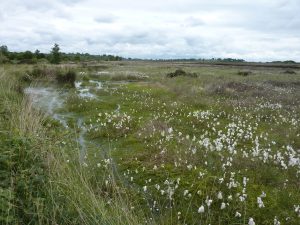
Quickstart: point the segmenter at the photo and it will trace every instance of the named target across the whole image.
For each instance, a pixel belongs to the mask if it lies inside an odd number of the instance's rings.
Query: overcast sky
[[[127,57],[150,58],[194,58],[229,57],[257,61],[285,60],[290,59],[300,61],[300,0],[104,0],[0,0],[0,45],[7,45],[9,50],[18,51],[39,49],[43,52],[49,52],[54,43],[58,43],[64,52],[87,52],[93,54],[115,54]]]

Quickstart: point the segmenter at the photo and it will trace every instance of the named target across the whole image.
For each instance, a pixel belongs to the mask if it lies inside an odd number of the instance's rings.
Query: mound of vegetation
[[[244,71],[240,71],[239,70],[238,75],[243,76],[247,76],[252,74],[252,71],[242,70]]]
[[[285,71],[284,70],[284,74],[296,74],[296,72],[294,70],[288,69]]]
[[[179,76],[192,77],[196,78],[194,77],[198,77],[199,76],[195,73],[189,73],[181,69],[177,69],[176,71],[172,73],[168,73],[166,76],[166,77],[171,78],[177,77]]]
[[[75,86],[76,74],[76,72],[70,70],[65,73],[63,72],[58,72],[56,76],[56,81],[57,79],[58,83],[65,84],[69,84],[73,87]]]

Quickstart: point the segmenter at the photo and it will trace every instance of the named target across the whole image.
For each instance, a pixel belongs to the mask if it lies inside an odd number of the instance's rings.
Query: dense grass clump
[[[290,69],[287,70],[283,72],[286,74],[296,74],[296,72],[294,70]]]
[[[241,70],[243,71],[239,71],[238,74],[238,75],[243,76],[248,76],[252,74],[252,72],[247,70]]]
[[[74,71],[68,70],[70,71],[65,72],[65,73],[61,71],[58,72],[56,76],[56,81],[57,79],[58,83],[64,84],[68,84],[72,86],[73,87],[75,86],[76,74],[76,72]]]
[[[43,157],[42,145],[38,142],[42,139],[41,126],[42,118],[38,112],[30,110],[30,103],[22,99],[22,95],[17,90],[19,86],[18,81],[12,74],[8,80],[4,71],[0,71],[0,96],[2,100],[0,107],[0,143],[1,147],[0,152],[0,224],[40,224],[46,221],[45,218],[44,206],[46,197],[46,188],[48,180],[45,164]],[[37,136],[39,133],[40,137]]]
[[[180,76],[191,77],[195,77],[199,76],[195,73],[189,73],[181,69],[177,69],[176,71],[172,73],[168,73],[166,76],[169,78],[172,78]]]

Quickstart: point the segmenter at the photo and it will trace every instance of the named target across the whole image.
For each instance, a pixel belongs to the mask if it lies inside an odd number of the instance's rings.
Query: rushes
[[[21,107],[14,112],[10,112],[15,114],[11,121],[12,122],[11,127],[17,129],[17,132],[18,130],[20,136],[40,136],[42,133],[43,127],[42,125],[45,119],[44,114],[38,111],[33,109],[31,100],[27,98],[23,98],[21,102]]]

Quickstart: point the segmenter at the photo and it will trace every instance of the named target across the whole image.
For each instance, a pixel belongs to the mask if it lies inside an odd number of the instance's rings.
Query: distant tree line
[[[124,59],[120,56],[108,55],[105,54],[101,55],[92,55],[88,53],[67,53],[61,52],[58,44],[54,44],[53,48],[52,48],[50,53],[41,53],[38,49],[33,52],[29,51],[21,52],[17,52],[9,51],[8,47],[4,45],[0,46],[0,63],[21,63],[34,64],[40,61],[49,62],[54,64],[58,64],[62,62],[72,62],[95,61],[120,61]]]
[[[174,62],[187,61],[193,61],[210,62],[246,62],[246,61],[242,59],[226,58],[213,58],[209,59],[195,58],[179,58],[177,59],[148,59],[151,61],[170,61]],[[141,60],[143,59],[133,58],[129,58],[125,60],[129,60],[136,61]]]
[[[13,52],[9,51],[7,46],[4,45],[0,46],[0,63],[23,63],[34,64],[40,61],[49,62],[54,64],[58,64],[62,62],[73,62],[73,63],[89,61],[119,61],[123,60],[132,61],[168,61],[172,62],[187,61],[208,62],[207,63],[213,62],[236,63],[240,63],[247,62],[243,59],[227,58],[213,58],[209,59],[197,58],[192,58],[170,59],[151,59],[145,60],[137,58],[125,58],[118,56],[102,54],[104,55],[92,55],[88,53],[67,53],[61,52],[58,44],[54,44],[53,48],[52,48],[50,53],[41,53],[38,49],[33,52],[29,51],[21,52]],[[285,61],[274,61],[268,63],[274,63],[293,64],[297,62],[290,60]]]
[[[273,61],[270,63],[280,63],[291,64],[295,64],[298,63],[292,60],[287,60],[285,61]]]

